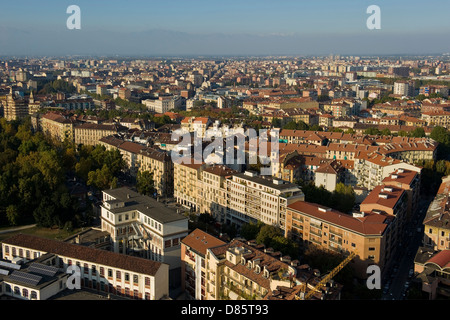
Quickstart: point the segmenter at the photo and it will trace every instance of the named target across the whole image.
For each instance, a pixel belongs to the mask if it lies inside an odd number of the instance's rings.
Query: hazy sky
[[[446,0],[309,0],[281,0],[277,1],[253,0],[228,1],[172,0],[159,1],[147,0],[92,0],[88,1],[44,0],[23,0],[19,1],[3,1],[0,13],[0,55],[67,55],[90,54],[113,55],[182,55],[186,54],[201,55],[256,55],[279,54],[293,55],[318,54],[412,54],[450,52],[450,20],[448,16],[450,9],[450,1]],[[66,28],[67,7],[74,4],[81,8],[81,30],[70,30]],[[365,12],[370,5],[378,5],[381,9],[381,30],[369,30],[365,24],[370,15]]]

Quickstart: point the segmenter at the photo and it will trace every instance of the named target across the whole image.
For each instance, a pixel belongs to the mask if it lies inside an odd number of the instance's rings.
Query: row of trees
[[[302,190],[305,195],[305,201],[319,204],[335,209],[344,213],[350,212],[353,208],[355,204],[355,195],[354,191],[352,187],[343,183],[338,183],[334,191],[332,192],[329,191],[322,186],[318,187],[313,183],[305,183],[301,185]]]
[[[41,132],[33,133],[29,119],[22,122],[7,122],[4,118],[0,118],[0,225],[16,225],[36,222],[39,226],[48,227],[57,226],[61,228],[66,225],[77,226],[83,221],[83,215],[79,207],[78,200],[71,197],[68,187],[69,177],[75,176],[93,188],[100,190],[118,186],[117,177],[125,167],[125,162],[118,150],[107,151],[103,146],[76,146],[70,143],[54,143],[47,139]]]
[[[61,227],[67,222],[76,220],[75,213],[77,213],[77,202],[70,195],[65,183],[65,170],[60,153],[40,133],[32,134],[29,122],[21,124],[17,122],[8,123],[4,118],[0,118],[0,225],[15,225],[26,223],[35,222],[43,226],[50,226],[57,225]]]

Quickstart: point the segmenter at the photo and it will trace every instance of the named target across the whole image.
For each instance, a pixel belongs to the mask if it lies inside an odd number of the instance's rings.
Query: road
[[[422,223],[428,207],[431,202],[431,199],[424,199],[420,201],[418,216],[413,218],[411,222],[407,227],[403,242],[398,249],[396,258],[390,271],[390,280],[388,280],[388,289],[383,289],[383,300],[400,300],[405,299],[407,289],[409,288],[409,283],[411,278],[409,273],[414,267],[414,258],[419,246],[422,246],[423,234],[423,228]],[[417,231],[419,227],[421,231]],[[404,285],[408,283],[408,287]]]
[[[37,225],[35,224],[31,224],[33,225],[19,226],[21,227],[10,228],[2,230],[0,230],[0,234],[11,233],[9,232],[14,232],[26,229],[35,227]]]

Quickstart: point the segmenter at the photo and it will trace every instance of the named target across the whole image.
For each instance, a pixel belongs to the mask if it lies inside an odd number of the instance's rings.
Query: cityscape
[[[212,51],[196,52],[213,33],[220,32],[223,15],[218,13],[217,23],[201,41],[196,21],[182,32],[176,29],[182,21],[174,22],[173,31],[150,32],[157,43],[155,51],[129,51],[135,38],[123,39],[123,53],[97,51],[89,36],[81,52],[62,52],[64,45],[54,49],[47,42],[25,49],[13,40],[19,35],[0,24],[6,31],[0,38],[0,300],[154,300],[194,302],[199,301],[253,302],[290,301],[299,305],[306,300],[412,301],[448,300],[450,296],[450,97],[450,48],[435,46],[427,51],[387,51],[380,45],[373,51],[348,53],[336,44],[307,54],[282,44],[296,37],[277,27],[270,36],[283,38],[269,55],[255,42],[255,51],[248,53],[248,45],[229,47],[236,36],[251,43],[254,36],[250,28],[246,37],[236,33],[239,23],[231,28],[222,54]],[[64,3],[60,16],[62,32],[89,32],[89,5],[80,1],[79,6]],[[378,6],[361,5],[359,34],[383,32],[390,23],[382,0]],[[178,32],[186,50],[162,43]],[[214,309],[196,309],[190,305],[180,313],[213,315]],[[265,1],[256,11],[271,9]],[[264,305],[256,304],[258,313],[264,315]],[[249,20],[256,29],[258,24],[250,14]],[[448,25],[438,30],[448,34]]]

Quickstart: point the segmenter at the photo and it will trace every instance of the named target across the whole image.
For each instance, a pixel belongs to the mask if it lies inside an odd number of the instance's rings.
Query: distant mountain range
[[[315,34],[310,32],[281,34],[249,34],[244,32],[239,34],[211,33],[198,34],[184,32],[158,29],[134,32],[99,30],[91,30],[82,26],[82,30],[69,30],[63,27],[59,29],[25,29],[4,27],[0,27],[0,55],[147,55],[151,56],[160,55],[300,55],[344,54],[349,55],[422,54],[430,54],[450,52],[450,45],[446,38],[446,34],[396,34],[382,30],[368,30],[353,34],[332,33],[328,34]]]

